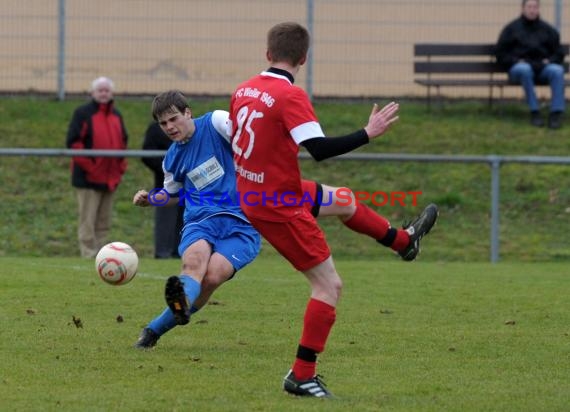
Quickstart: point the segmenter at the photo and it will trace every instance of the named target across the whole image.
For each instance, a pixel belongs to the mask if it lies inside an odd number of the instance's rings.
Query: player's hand
[[[364,128],[370,139],[375,138],[385,133],[399,118],[397,115],[399,110],[399,103],[391,102],[381,109],[380,110],[378,105],[374,103],[369,119],[368,123]]]
[[[133,203],[134,205],[144,207],[149,206],[148,196],[148,192],[144,190],[140,190],[135,193],[135,194],[133,198]]]

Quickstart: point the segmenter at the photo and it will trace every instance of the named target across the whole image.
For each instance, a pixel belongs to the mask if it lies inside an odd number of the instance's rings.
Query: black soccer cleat
[[[292,370],[291,369],[284,378],[283,389],[290,394],[297,396],[307,396],[321,398],[333,398],[333,395],[328,390],[323,382],[318,375],[308,380],[300,381],[296,379]]]
[[[144,328],[141,333],[137,341],[134,345],[134,348],[139,349],[150,349],[156,346],[157,343],[161,336],[159,335],[149,328]]]
[[[170,276],[167,280],[165,288],[165,299],[167,304],[173,313],[176,321],[178,325],[185,325],[189,323],[190,319],[190,304],[184,290],[182,282],[178,276]]]
[[[427,235],[435,224],[439,214],[438,207],[434,204],[429,204],[416,219],[403,225],[403,229],[407,232],[410,238],[410,242],[407,247],[398,253],[404,261],[414,261],[420,252],[420,240],[426,235]]]

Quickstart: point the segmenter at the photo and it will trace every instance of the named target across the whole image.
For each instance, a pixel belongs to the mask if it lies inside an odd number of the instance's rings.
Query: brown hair
[[[270,58],[274,62],[285,62],[295,66],[299,64],[305,57],[309,49],[310,37],[309,33],[304,27],[297,23],[291,22],[285,22],[273,26],[269,31],[267,37],[267,48]]]
[[[152,117],[156,120],[165,113],[170,113],[176,111],[173,109],[177,109],[182,113],[184,113],[186,109],[190,107],[186,98],[183,93],[177,90],[169,90],[171,91],[164,92],[158,95],[153,99],[152,106]]]

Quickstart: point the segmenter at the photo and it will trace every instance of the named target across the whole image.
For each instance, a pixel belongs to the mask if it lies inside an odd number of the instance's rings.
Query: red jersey
[[[304,196],[301,184],[301,176],[298,161],[299,144],[308,139],[324,136],[308,96],[301,88],[294,86],[287,76],[275,71],[264,72],[239,85],[231,97],[230,108],[230,122],[232,141],[237,177],[237,187],[240,194],[241,206],[246,215],[272,221],[286,221],[301,213],[306,206],[303,202]]]

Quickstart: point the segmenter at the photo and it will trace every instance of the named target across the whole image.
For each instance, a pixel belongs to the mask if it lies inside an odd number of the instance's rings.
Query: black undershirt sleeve
[[[329,158],[347,153],[369,142],[369,137],[364,129],[357,130],[358,131],[345,136],[335,137],[321,137],[311,138],[302,142],[301,145],[306,148],[312,157],[317,161],[321,161]]]

